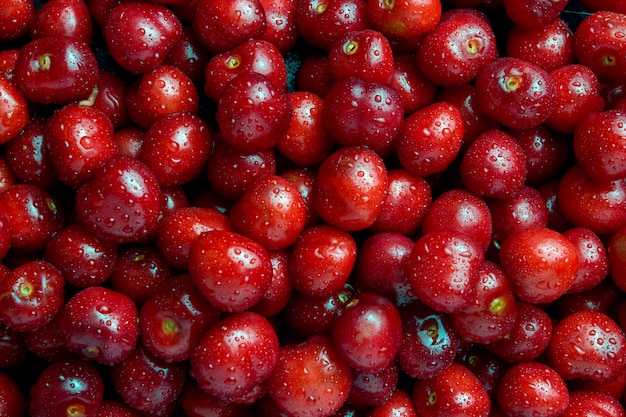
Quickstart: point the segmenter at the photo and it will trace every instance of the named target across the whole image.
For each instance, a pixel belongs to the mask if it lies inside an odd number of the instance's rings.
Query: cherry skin
[[[551,71],[564,66],[574,64],[576,60],[575,53],[575,41],[574,34],[564,20],[558,18],[544,26],[532,29],[525,29],[519,26],[515,25],[508,34],[506,39],[505,48],[508,56],[528,61],[542,68],[547,71]]]
[[[62,104],[87,99],[92,92],[98,81],[99,72],[97,59],[90,46],[80,39],[66,36],[50,36],[31,41],[22,47],[15,65],[13,80],[24,96],[30,101],[43,104],[58,103]]]
[[[127,296],[139,306],[163,283],[169,280],[173,275],[172,269],[165,259],[155,246],[148,245],[131,245],[121,247],[118,253],[117,260],[109,281],[112,289]]]
[[[582,118],[576,126],[574,134],[574,152],[580,165],[591,178],[599,182],[604,182],[622,179],[626,173],[626,148],[621,144],[626,133],[624,126],[626,122],[626,115],[616,110],[610,110],[601,112],[591,113]]]
[[[270,285],[260,300],[253,306],[252,311],[256,312],[266,317],[271,317],[283,311],[290,299],[293,293],[293,285],[291,281],[288,266],[290,252],[285,248],[284,250],[273,250],[269,252],[273,269],[272,274],[272,279]]]
[[[519,299],[532,303],[545,303],[554,301],[566,292],[575,280],[578,269],[578,257],[576,249],[572,243],[560,233],[545,227],[535,227],[519,230],[509,235],[501,244],[500,255],[501,264],[510,280],[516,295]]]
[[[236,403],[229,401],[220,399],[207,393],[200,386],[196,381],[192,379],[186,383],[180,396],[181,407],[187,416],[192,417],[202,417],[211,415],[229,417],[244,417],[251,413],[251,406],[247,404]]]
[[[526,164],[526,184],[531,185],[540,184],[557,177],[563,170],[566,165],[569,154],[571,153],[565,136],[546,128],[546,124],[534,128],[517,130],[513,129],[507,131],[520,143],[524,152]]]
[[[13,249],[26,252],[32,252],[44,249],[47,243],[65,224],[65,210],[56,196],[36,186],[28,184],[17,184],[0,194],[0,207],[4,207],[6,222],[11,232],[10,245]]]
[[[182,271],[186,270],[189,253],[190,248],[197,237],[204,232],[215,230],[232,230],[232,226],[228,217],[224,214],[214,209],[201,207],[183,207],[175,210],[164,218],[158,230],[156,242],[157,246],[167,261],[175,268]]]
[[[15,40],[27,34],[29,30],[30,25],[36,14],[36,5],[34,1],[30,0],[11,0],[3,7],[2,16],[0,27],[0,38],[3,42]]]
[[[374,223],[367,229],[373,233],[393,232],[410,236],[417,232],[432,202],[432,189],[425,178],[414,175],[403,169],[395,169],[388,172],[387,193],[382,205],[382,210]]]
[[[314,93],[302,91],[296,91],[288,94],[292,107],[292,115],[289,127],[277,144],[277,149],[287,158],[301,167],[312,167],[322,162],[324,158],[330,154],[335,144],[326,130],[324,124],[324,100]]]
[[[237,312],[247,310],[259,301],[271,283],[272,269],[271,260],[266,249],[258,243],[238,233],[221,230],[213,230],[201,234],[194,242],[190,248],[188,262],[188,269],[193,282],[212,305],[223,311],[230,312]]]
[[[392,361],[388,366],[377,372],[359,371],[353,371],[350,391],[346,403],[351,405],[358,409],[367,408],[383,404],[391,397],[399,379],[399,370],[396,363]],[[348,415],[352,415],[357,411],[353,411],[353,413]]]
[[[419,69],[416,64],[414,57],[411,53],[404,53],[394,55],[394,68],[390,84],[400,95],[402,102],[402,106],[405,114],[411,114],[420,109],[432,103],[437,90],[436,84],[430,81]]]
[[[155,290],[142,306],[139,315],[140,331],[143,345],[156,356],[168,362],[185,360],[189,358],[196,343],[207,328],[217,322],[220,317],[220,311],[211,305],[192,283],[189,275],[181,275],[172,278]]]
[[[383,404],[372,407],[369,412],[368,417],[391,417],[395,416],[400,417],[417,417],[418,415],[416,411],[412,400],[409,394],[405,391],[400,389],[396,389],[388,400]]]
[[[241,397],[268,378],[278,363],[279,353],[279,343],[275,332],[268,320],[256,313],[250,312],[241,312],[232,314],[221,320],[207,331],[198,342],[191,357],[191,371],[202,389],[212,395],[225,400]]]
[[[240,151],[228,144],[219,135],[215,139],[215,145],[208,162],[207,173],[208,180],[213,190],[220,196],[229,202],[239,197],[245,190],[256,178],[269,174],[276,174],[277,168],[276,153],[273,147],[271,148],[259,151]]]
[[[373,234],[363,241],[359,249],[359,254],[355,268],[355,276],[354,285],[360,292],[373,292],[383,295],[400,307],[407,305],[416,300],[412,292],[409,280],[405,272],[404,265],[414,245],[413,240],[407,236],[391,232]]]
[[[517,314],[515,323],[506,337],[491,343],[485,345],[488,350],[504,360],[511,363],[525,362],[537,359],[545,350],[549,344],[552,333],[553,326],[550,316],[542,309],[532,304],[521,301],[517,301],[516,306]]]
[[[4,145],[7,161],[15,175],[21,182],[31,184],[44,189],[51,189],[54,185],[58,185],[58,180],[55,173],[50,154],[45,133],[47,129],[47,119],[39,117],[35,117],[30,119],[18,135]]]
[[[182,26],[179,20],[173,12],[163,5],[144,2],[123,2],[112,9],[107,17],[103,33],[108,51],[113,59],[124,69],[132,73],[146,73],[155,69],[163,63],[169,53],[182,36]]]
[[[560,181],[557,194],[559,208],[566,218],[576,226],[588,228],[598,234],[606,234],[614,232],[626,224],[626,183],[623,178],[610,181],[597,182],[592,179],[580,165],[576,164],[566,171]]]
[[[364,147],[344,147],[334,152],[325,159],[318,169],[313,197],[314,208],[323,220],[336,227],[349,231],[362,230],[374,224],[381,211],[387,188],[387,169],[381,157],[373,151]]]
[[[61,415],[82,415],[87,416],[96,414],[103,400],[104,390],[104,382],[98,370],[94,365],[79,359],[73,358],[52,363],[47,366],[38,377],[30,390],[29,409],[32,417],[55,417]]]
[[[120,362],[130,355],[136,344],[139,336],[138,315],[137,307],[130,298],[118,292],[99,286],[82,289],[68,300],[61,311],[61,327],[65,337],[68,349],[79,356],[87,360],[92,360],[109,366]]]
[[[592,415],[621,417],[626,416],[626,412],[623,405],[608,393],[582,390],[570,392],[570,399],[568,407],[562,415],[563,417],[588,416]]]
[[[567,291],[570,294],[577,293],[594,288],[603,281],[609,272],[609,260],[607,255],[607,251],[604,244],[598,235],[589,229],[578,227],[563,232],[563,235],[574,244],[578,254],[579,267],[574,281]]]
[[[277,47],[281,53],[285,53],[292,49],[296,45],[298,38],[298,29],[296,25],[296,18],[297,0],[260,0],[266,15],[266,29],[261,38],[271,43]]]
[[[546,227],[548,224],[548,210],[544,200],[538,190],[528,186],[524,186],[515,196],[508,199],[488,199],[487,204],[491,213],[493,236],[494,243],[499,245],[508,236],[515,231],[531,227]]]
[[[405,39],[423,35],[431,31],[437,24],[441,18],[442,10],[442,3],[438,0],[412,0],[408,1],[380,1],[368,2],[367,9],[367,17],[372,27],[389,37],[396,37]]]
[[[109,118],[114,128],[118,130],[129,125],[130,119],[125,101],[125,97],[128,89],[126,82],[122,77],[110,71],[105,70],[101,70],[97,87],[98,92],[93,102],[92,106],[106,114]]]
[[[568,2],[543,2],[539,0],[522,1],[518,0],[503,0],[503,5],[508,16],[519,26],[529,29],[538,28],[542,27],[555,20],[562,13]]]

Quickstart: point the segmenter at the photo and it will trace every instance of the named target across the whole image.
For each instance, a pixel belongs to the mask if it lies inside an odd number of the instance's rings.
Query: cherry
[[[198,0],[195,8],[195,12],[192,17],[191,24],[196,37],[206,50],[213,54],[224,52],[237,46],[251,38],[260,38],[265,32],[267,25],[265,10],[260,0],[239,0],[232,2],[205,0]]]
[[[438,85],[445,86],[456,86],[465,84],[474,79],[480,70],[496,59],[497,55],[496,41],[495,36],[485,15],[477,11],[466,9],[458,9],[443,14],[441,21],[434,29],[426,34],[417,48],[416,55],[418,66],[425,76]]]
[[[442,172],[446,170],[457,156],[461,148],[464,135],[464,124],[462,112],[453,105],[443,102],[438,102],[430,105],[413,113],[405,119],[397,138],[396,151],[401,165],[409,172],[423,177]]]
[[[173,12],[163,5],[148,2],[136,1],[120,3],[111,9],[105,21],[103,33],[108,52],[118,65],[128,71],[134,73],[146,73],[155,69],[163,63],[169,53],[182,36],[182,26],[179,20]]]
[[[8,369],[16,368],[24,363],[28,355],[28,351],[26,345],[24,332],[17,331],[10,328],[4,324],[0,324],[0,346],[2,353],[0,356],[0,369],[10,370]],[[0,376],[0,386],[3,379]]]
[[[589,416],[594,414],[599,415],[622,417],[626,415],[624,408],[617,400],[607,393],[582,390],[570,392],[570,398],[568,407],[562,415],[564,417],[584,416],[585,415]]]
[[[552,368],[567,380],[575,378],[590,379],[599,382],[605,382],[615,379],[626,367],[626,337],[623,330],[618,326],[616,322],[604,314],[596,311],[579,311],[569,315],[555,325],[552,338],[547,348],[547,357]]]
[[[357,244],[353,236],[344,230],[323,224],[305,229],[291,249],[289,261],[289,271],[294,288],[301,293],[310,297],[323,298],[341,290],[348,280],[356,262]]]
[[[110,374],[115,390],[123,400],[127,404],[133,409],[143,412],[155,412],[166,407],[171,406],[178,397],[183,388],[188,372],[185,362],[176,362],[168,363],[154,356],[139,343],[124,360],[112,366]]]
[[[375,293],[361,293],[351,299],[334,322],[332,328],[332,338],[335,346],[338,351],[351,367],[361,371],[372,372],[379,372],[392,363],[400,347],[402,339],[402,325],[400,315],[394,304],[386,298]]]
[[[567,5],[567,2],[544,2],[540,0],[520,1],[522,0],[503,0],[504,9],[509,18],[517,25],[528,29],[542,27],[558,18]]]
[[[323,118],[326,130],[331,138],[336,142],[345,147],[352,146],[366,146],[382,157],[388,156],[392,151],[394,141],[402,123],[403,113],[401,99],[397,91],[387,84],[366,81],[360,78],[352,77],[346,77],[334,82],[325,97]]]
[[[382,232],[371,235],[362,242],[355,267],[355,287],[364,292],[373,292],[383,295],[400,307],[407,305],[416,300],[412,292],[410,284],[404,268],[405,263],[414,245],[413,240],[407,236],[392,232]]]
[[[93,178],[82,185],[76,193],[76,217],[81,224],[98,237],[114,243],[128,243],[151,235],[157,229],[162,200],[161,193],[157,178],[148,166],[136,159],[124,156],[116,156],[107,160],[105,164],[96,172]]]
[[[402,342],[397,357],[401,370],[413,378],[428,379],[440,374],[453,363],[460,345],[460,341],[452,326],[448,315],[434,310],[418,301],[400,309],[403,333]]]
[[[529,412],[533,412],[540,416],[553,417],[561,415],[566,409],[569,403],[569,394],[566,384],[559,374],[548,366],[539,362],[531,361],[512,365],[503,375],[496,394],[498,404],[506,416],[522,416]]]
[[[521,300],[532,303],[546,303],[554,301],[566,292],[575,280],[579,265],[577,252],[575,246],[560,233],[546,227],[539,227],[522,229],[512,233],[501,243],[500,256],[501,264],[510,280],[516,296]]]
[[[276,146],[282,155],[301,167],[312,167],[323,161],[332,151],[335,143],[331,138],[324,125],[324,100],[314,93],[302,91],[296,91],[288,94],[292,109],[292,115],[288,129],[278,142]]]
[[[0,131],[0,144],[5,144],[15,137],[28,123],[30,115],[26,98],[15,85],[11,80],[4,76],[0,76],[0,93],[3,98],[0,109],[5,116],[7,120],[1,124]]]
[[[235,232],[223,230],[213,230],[201,234],[193,243],[189,251],[188,264],[188,269],[193,282],[212,305],[223,311],[232,312],[238,312],[246,310],[253,306],[260,300],[271,283],[272,269],[271,260],[267,251],[263,246],[251,239]]]
[[[626,149],[621,144],[621,140],[626,134],[624,127],[626,120],[626,115],[616,110],[611,110],[600,112],[590,113],[581,119],[576,126],[574,134],[574,152],[580,165],[591,178],[598,182],[604,182],[622,179],[626,173]]]
[[[511,57],[501,57],[486,65],[478,74],[475,81],[478,107],[486,114],[508,127],[517,128],[529,128],[537,126],[547,120],[554,110],[556,90],[553,82],[546,70],[525,60]]]
[[[297,345],[285,345],[280,348],[278,362],[268,379],[269,394],[280,410],[292,415],[296,413],[303,416],[324,415],[329,416],[338,411],[347,398],[351,384],[351,371],[349,366],[336,350],[328,336],[317,335],[309,338]]]
[[[193,379],[186,383],[180,396],[181,407],[187,416],[192,417],[201,417],[213,415],[227,417],[246,417],[251,411],[251,406],[246,404],[236,403],[226,400],[222,400],[217,397],[210,395],[200,387],[200,385]]]
[[[399,369],[395,362],[391,362],[388,366],[377,372],[359,371],[353,371],[352,376],[352,380],[349,395],[343,408],[347,408],[347,404],[352,405],[358,410],[384,404],[391,396],[397,384],[399,376]],[[351,415],[358,411],[353,411]]]
[[[272,272],[272,279],[270,285],[259,301],[253,306],[252,311],[256,312],[265,317],[272,317],[283,311],[292,296],[293,290],[293,285],[290,279],[289,269],[288,265],[290,253],[286,248],[282,250],[273,250],[269,252],[273,269]]]
[[[441,18],[442,10],[442,3],[438,0],[423,0],[395,1],[391,1],[380,1],[368,2],[367,9],[367,18],[374,29],[378,30],[386,36],[406,39],[423,35],[433,30]]]
[[[394,62],[393,53],[388,40],[380,32],[369,29],[358,31],[352,31],[340,37],[333,42],[328,53],[328,59],[331,76],[336,80],[348,77],[356,77],[367,82],[387,84],[390,80],[393,72]]]
[[[400,389],[396,389],[385,403],[372,407],[369,412],[368,417],[390,417],[394,416],[401,417],[417,417],[417,413],[410,395],[405,391]]]
[[[34,260],[21,265],[10,272],[0,282],[0,319],[10,328],[17,331],[28,331],[35,330],[45,325],[60,311],[63,306],[64,281],[61,272],[49,262],[38,260]]]
[[[363,30],[368,27],[367,4],[364,0],[306,0],[297,2],[296,11],[296,25],[300,36],[309,44],[328,52],[333,42],[344,34],[354,31]]]
[[[0,38],[3,42],[15,40],[23,36],[28,33],[30,25],[36,13],[36,3],[32,0],[11,0],[5,4],[2,11],[0,29]]]
[[[256,178],[269,174],[276,174],[277,169],[276,154],[274,148],[257,151],[241,151],[236,149],[225,142],[220,136],[215,138],[215,145],[208,162],[207,174],[208,180],[213,190],[226,200],[233,200],[239,197],[245,190]]]
[[[278,363],[279,357],[279,343],[275,331],[267,319],[257,313],[249,312],[238,312],[230,315],[221,320],[206,332],[195,346],[191,359],[191,371],[202,389],[212,395],[225,400],[234,399],[245,395],[268,378]]]
[[[437,89],[437,85],[429,80],[419,69],[415,61],[414,55],[410,53],[394,54],[394,66],[390,84],[400,95],[402,102],[402,106],[405,114],[411,114],[433,102]]]
[[[296,46],[298,39],[298,31],[296,23],[296,18],[297,0],[260,0],[266,16],[266,26],[265,31],[261,38],[271,43],[277,47],[281,53],[286,53]]]
[[[563,232],[563,235],[574,244],[578,255],[579,267],[574,281],[568,289],[567,294],[577,293],[591,289],[595,287],[602,282],[609,272],[609,261],[604,243],[596,233],[584,227],[576,227]]]
[[[183,25],[182,30],[182,37],[173,47],[170,51],[164,62],[165,65],[172,66],[179,69],[195,83],[199,86],[203,81],[204,71],[210,57],[208,53],[201,45],[194,33],[192,28],[188,25]],[[179,13],[180,20],[187,22],[188,20],[183,19]],[[188,2],[189,5],[196,2]]]
[[[418,380],[413,387],[412,396],[417,413],[421,416],[458,415],[474,416],[479,417],[489,415],[491,401],[485,389],[480,381],[467,367],[457,363],[453,363],[440,374],[430,379]]]
[[[267,76],[254,72],[247,72],[231,80],[224,88],[220,97],[216,117],[222,136],[227,143],[240,151],[251,152],[266,150],[277,144],[278,140],[288,129],[292,113],[291,103],[286,93],[278,89]]]
[[[374,223],[367,229],[371,232],[376,233],[388,232],[404,234],[408,236],[416,233],[420,227],[432,201],[432,190],[427,180],[420,176],[416,176],[403,169],[396,169],[388,172],[387,193],[382,205],[382,210]]]
[[[181,112],[197,113],[199,108],[199,100],[198,93],[191,78],[181,70],[169,65],[160,65],[153,70],[142,75],[139,81],[131,85],[125,96],[125,102],[130,119],[141,126],[147,129],[160,119],[170,114]]]
[[[44,37],[62,35],[79,38],[87,44],[90,44],[93,38],[93,23],[86,3],[78,0],[52,0],[44,4],[39,8],[30,25],[30,29],[29,33],[30,39],[36,39]]]
[[[387,170],[383,160],[376,152],[367,148],[358,146],[348,146],[335,151],[324,160],[317,171],[316,180],[313,196],[313,204],[316,211],[322,219],[331,225],[349,231],[363,230],[372,225],[380,214],[387,189]]]
[[[531,227],[547,227],[549,218],[548,211],[544,200],[539,191],[529,186],[523,186],[515,196],[507,199],[490,199],[486,201],[489,208],[492,220],[492,226],[494,243],[498,245],[508,236],[515,231]]]
[[[95,415],[102,402],[105,388],[103,380],[98,370],[94,365],[79,359],[74,358],[51,363],[40,374],[30,390],[29,410],[32,417],[55,417],[61,415],[82,415],[86,416]]]
[[[161,186],[179,186],[187,183],[201,174],[205,168],[212,148],[213,138],[207,125],[200,117],[188,112],[176,112],[167,115],[154,122],[144,134],[139,159],[148,166]]]
[[[626,18],[623,14],[612,11],[598,11],[588,16],[578,25],[575,36],[575,43],[576,57],[580,63],[587,66],[601,79],[619,82],[625,82],[626,74],[622,60],[624,55],[619,52],[626,48],[626,41],[617,35],[626,29]]]
[[[79,224],[74,223],[58,231],[47,244],[44,257],[49,262],[58,268],[62,274],[65,282],[80,288],[103,284],[112,275],[117,259],[117,245],[104,241],[96,237]]]
[[[56,35],[32,40],[21,48],[15,66],[13,80],[26,99],[33,102],[46,104],[55,103],[63,104],[88,99],[98,81],[99,71],[96,56],[87,43],[77,38],[61,35]]]
[[[523,149],[518,141],[505,131],[500,129],[486,131],[478,136],[470,145],[461,160],[460,171],[463,183],[467,189],[481,196],[496,198],[511,198],[520,191],[526,180],[526,159]]]
[[[137,308],[131,299],[123,294],[100,286],[93,286],[81,290],[70,298],[65,304],[61,312],[60,325],[65,338],[68,349],[82,358],[95,361],[109,366],[119,363],[128,357],[136,345],[139,336],[138,317]]]
[[[103,400],[99,409],[98,410],[97,417],[138,417],[140,412],[134,410],[124,403],[122,401],[105,399]]]
[[[0,372],[0,413],[8,417],[24,417],[26,408],[24,396],[19,385],[14,379],[4,372]]]
[[[55,172],[60,181],[71,187],[78,187],[93,177],[98,169],[105,165],[108,159],[117,154],[117,150],[114,140],[114,128],[107,115],[95,108],[73,104],[65,107],[54,113],[48,120],[48,126],[46,132],[46,138],[52,164]]]
[[[205,80],[204,93],[217,102],[222,94],[226,84],[238,76],[248,72],[253,72],[261,74],[269,78],[277,89],[286,92],[287,72],[286,64],[280,50],[273,44],[263,39],[249,39],[236,47],[222,53],[213,56],[208,62],[204,70]]]
[[[65,210],[56,196],[34,185],[28,184],[16,184],[8,190],[0,194],[0,207],[4,207],[6,222],[11,232],[10,245],[12,249],[27,252],[33,252],[44,249],[47,243],[65,224]]]
[[[405,265],[406,270],[414,293],[419,300],[436,310],[448,313],[460,312],[466,310],[471,304],[475,297],[477,284],[479,279],[478,272],[484,260],[484,254],[481,246],[474,238],[460,231],[446,230],[439,230],[424,235],[417,240]]]
[[[125,99],[128,89],[125,81],[122,77],[117,75],[110,71],[101,69],[97,86],[97,93],[93,101],[92,107],[99,110],[107,115],[113,126],[116,131],[130,124],[130,117],[128,114],[128,110]]]
[[[507,336],[489,344],[485,345],[487,349],[499,357],[508,362],[514,363],[532,361],[540,357],[547,347],[550,341],[553,326],[550,316],[542,309],[534,305],[519,300],[516,304],[517,314],[515,323]]]

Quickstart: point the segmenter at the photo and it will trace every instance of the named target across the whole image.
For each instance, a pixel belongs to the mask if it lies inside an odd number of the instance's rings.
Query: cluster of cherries
[[[626,417],[626,5],[619,0],[137,0],[3,0],[0,21],[0,416],[14,417]]]

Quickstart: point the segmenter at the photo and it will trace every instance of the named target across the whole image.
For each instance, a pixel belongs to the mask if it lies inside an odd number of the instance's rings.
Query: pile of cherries
[[[0,416],[15,417],[626,417],[626,5],[616,0],[54,0],[4,0],[0,16]]]

